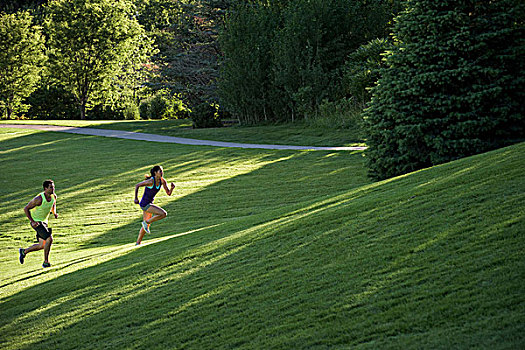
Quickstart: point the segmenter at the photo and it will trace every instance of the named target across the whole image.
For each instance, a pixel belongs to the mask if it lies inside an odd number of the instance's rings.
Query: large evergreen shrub
[[[524,61],[525,47],[524,18],[525,4],[518,0],[472,1],[465,0],[445,1],[421,0],[408,0],[408,9],[397,18],[393,33],[396,45],[387,57],[387,66],[373,92],[372,100],[366,115],[369,133],[367,157],[371,176],[378,178],[385,178],[503,146],[522,138],[524,134],[524,101],[525,96]]]

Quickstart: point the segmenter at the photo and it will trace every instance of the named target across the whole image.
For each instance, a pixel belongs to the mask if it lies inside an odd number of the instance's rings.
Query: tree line
[[[381,1],[309,0],[283,1],[248,2],[237,6],[226,19],[225,32],[219,39],[224,52],[219,92],[223,105],[248,124],[265,121],[327,118],[341,110],[348,117],[356,111],[364,126],[368,149],[365,153],[371,177],[383,179],[508,145],[525,139],[525,59],[525,2],[518,0],[465,0],[443,1],[427,0]]]
[[[217,103],[216,90],[219,50],[217,36],[230,0],[151,0],[147,1],[137,0],[26,0],[22,1],[6,1],[0,5],[0,68],[5,74],[0,73],[0,113],[3,118],[18,117],[52,119],[83,118],[99,119],[140,118],[184,118],[193,110],[214,116]],[[8,70],[24,71],[23,76],[31,77],[31,85]],[[25,62],[18,59],[24,49]]]
[[[352,99],[353,104],[360,104],[366,100],[367,77],[357,67],[365,64],[369,57],[363,59],[352,54],[373,41],[386,39],[394,16],[401,9],[401,1],[297,0],[293,1],[266,1],[241,3],[230,12],[225,22],[225,30],[219,39],[224,56],[221,66],[221,78],[219,82],[219,95],[223,104],[245,123],[258,123],[262,121],[293,121],[317,117],[324,106],[343,99]]]
[[[328,127],[360,129],[369,146],[366,156],[371,176],[381,179],[514,143],[524,139],[524,104],[525,2],[518,0],[466,0],[444,1],[420,0],[184,0],[116,0],[28,0],[5,6],[0,22],[0,110],[3,117],[24,116],[31,118],[143,118],[192,117],[197,126],[217,126],[221,117],[235,118],[244,124],[304,121]]]

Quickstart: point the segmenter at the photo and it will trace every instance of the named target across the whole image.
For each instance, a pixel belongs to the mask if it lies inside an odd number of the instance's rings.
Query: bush
[[[128,120],[136,120],[140,119],[140,114],[139,107],[134,103],[129,103],[125,108],[123,112],[124,118]]]
[[[219,110],[219,106],[216,104],[210,104],[205,102],[198,105],[192,110],[191,117],[193,121],[193,128],[200,128],[221,127],[222,125],[220,118]]]
[[[349,56],[343,68],[343,90],[347,96],[351,96],[356,100],[366,102],[370,100],[371,95],[370,90],[380,77],[380,69],[384,63],[382,54],[392,45],[387,39],[375,39],[361,46]]]
[[[150,101],[149,105],[148,114],[148,119],[162,119],[168,117],[168,111],[170,107],[167,97],[160,93],[156,93]]]
[[[308,123],[312,126],[327,129],[349,129],[353,130],[355,135],[363,135],[363,119],[362,115],[364,104],[355,102],[352,98],[343,98],[343,99],[333,102],[326,100],[323,101],[320,106],[318,115],[308,120]]]
[[[152,96],[140,102],[139,111],[140,117],[143,119],[183,119],[188,117],[189,111],[183,101],[176,95],[172,96],[167,90],[159,90]]]
[[[144,99],[146,100],[142,100],[139,105],[139,114],[141,119],[149,119],[149,110],[150,100],[148,99]]]
[[[185,119],[189,118],[190,114],[190,111],[183,101],[179,99],[173,99],[172,113],[173,117],[173,118],[180,119]]]

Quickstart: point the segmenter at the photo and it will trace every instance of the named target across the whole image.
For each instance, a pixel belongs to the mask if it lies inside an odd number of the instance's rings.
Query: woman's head
[[[156,165],[150,169],[150,175],[146,177],[155,177],[157,174],[160,175],[161,178],[163,174],[163,169],[160,165]]]

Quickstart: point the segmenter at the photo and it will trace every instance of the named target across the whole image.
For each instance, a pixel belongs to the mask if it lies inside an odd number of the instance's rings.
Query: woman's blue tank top
[[[144,192],[143,196],[140,202],[140,206],[143,207],[147,206],[149,204],[153,203],[154,199],[154,198],[161,188],[162,180],[159,181],[159,185],[155,187],[155,178],[153,177],[152,176],[153,182],[152,186],[146,186]]]

